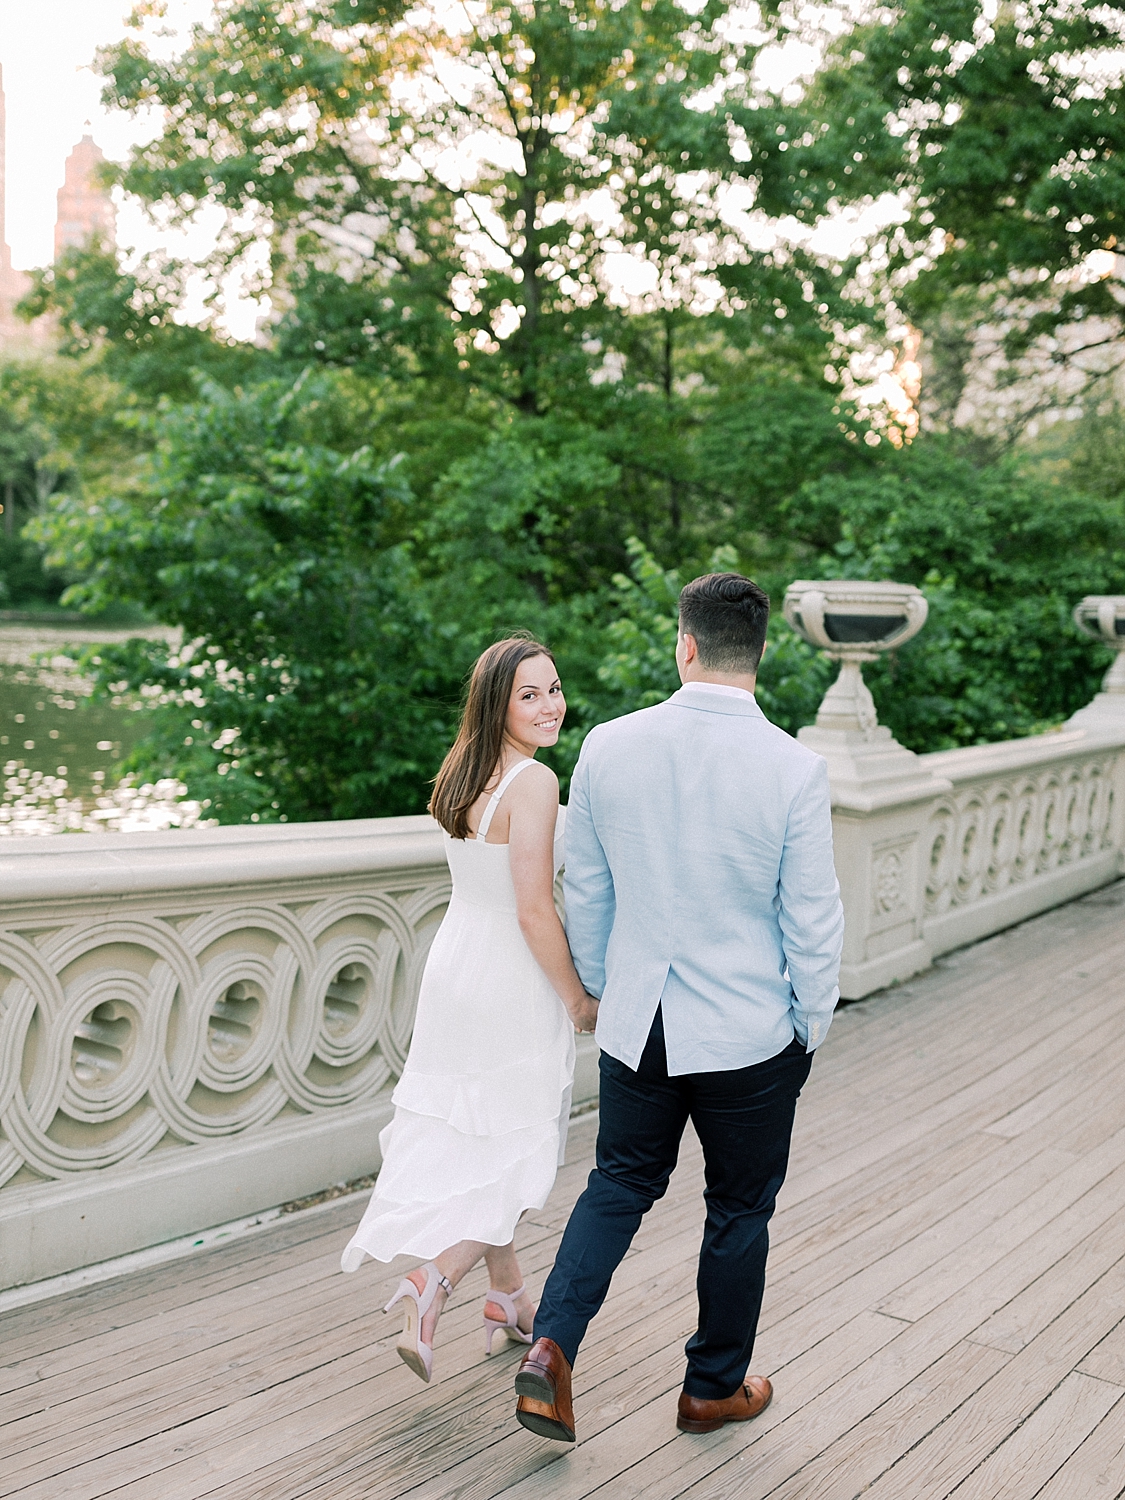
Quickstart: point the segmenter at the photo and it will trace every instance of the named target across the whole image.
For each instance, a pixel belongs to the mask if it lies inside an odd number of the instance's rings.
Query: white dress
[[[416,1018],[407,1062],[392,1096],[395,1114],[379,1136],[383,1162],[369,1206],[342,1257],[342,1270],[355,1271],[367,1255],[384,1263],[403,1253],[429,1260],[465,1238],[500,1246],[511,1242],[520,1213],[544,1205],[564,1154],[575,1056],[574,1030],[565,1008],[529,949],[519,926],[507,845],[484,842],[501,795],[531,760],[520,760],[501,781],[486,808],[475,840],[444,839],[454,887],[448,910],[434,939],[421,982]],[[562,864],[561,810],[553,848],[555,874]]]

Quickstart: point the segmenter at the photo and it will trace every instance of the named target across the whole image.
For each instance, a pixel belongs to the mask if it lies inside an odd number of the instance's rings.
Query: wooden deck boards
[[[512,1421],[511,1382],[519,1350],[484,1360],[479,1326],[484,1270],[464,1282],[441,1325],[434,1383],[424,1388],[395,1357],[396,1324],[377,1311],[404,1266],[341,1276],[337,1258],[360,1210],[354,1201],[293,1217],[238,1241],[0,1315],[0,1496],[29,1500],[452,1500],[854,1500],[1123,1500],[1125,1487],[1125,882],[947,958],[929,975],[840,1012],[800,1104],[791,1171],[774,1224],[769,1286],[753,1368],[775,1378],[776,1400],[756,1422],[700,1438],[675,1433],[673,1413],[694,1312],[694,1265],[702,1219],[698,1146],[689,1137],[669,1193],[647,1219],[584,1346],[575,1375],[579,1444],[570,1452],[531,1437]],[[521,1224],[518,1242],[530,1285],[540,1288],[568,1213],[589,1169],[596,1120],[575,1121],[569,1157],[547,1207]]]

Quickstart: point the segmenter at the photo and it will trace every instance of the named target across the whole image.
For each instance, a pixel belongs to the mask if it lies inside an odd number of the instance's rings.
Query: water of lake
[[[168,635],[163,628],[120,630],[66,622],[0,621],[0,764],[16,761],[33,770],[66,777],[72,795],[89,802],[101,788],[102,776],[110,780],[112,769],[134,745],[142,732],[138,715],[123,704],[118,706],[90,700],[88,684],[75,671],[74,660],[82,650],[140,635]]]

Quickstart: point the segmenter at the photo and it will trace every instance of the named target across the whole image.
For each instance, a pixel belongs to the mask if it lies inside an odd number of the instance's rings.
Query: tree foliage
[[[121,268],[116,254],[95,240],[87,245],[65,249],[56,263],[32,273],[32,286],[16,310],[27,320],[49,313],[57,322],[60,353],[77,358],[98,353],[103,372],[128,390],[149,400],[164,395],[183,398],[193,393],[195,372],[207,373],[233,380],[254,370],[254,351],[216,336],[211,328],[184,322],[180,316],[190,267],[157,258],[129,272]]]
[[[565,776],[589,724],[656,700],[676,686],[671,650],[679,582],[713,565],[742,567],[778,597],[794,576],[896,577],[927,589],[931,619],[918,639],[868,673],[884,722],[916,750],[995,739],[1056,722],[1090,697],[1104,659],[1069,626],[1069,609],[1084,592],[1121,589],[1125,563],[1121,418],[1089,413],[1059,437],[1008,454],[928,429],[897,450],[850,396],[850,351],[882,341],[892,364],[904,316],[926,333],[928,413],[956,408],[981,322],[991,320],[1010,362],[1053,337],[1060,357],[1119,328],[1117,284],[1088,259],[1119,232],[1119,82],[1082,61],[1107,53],[1122,6],[1003,6],[990,23],[979,5],[908,0],[840,32],[802,98],[782,103],[753,71],[761,46],[810,24],[810,11],[768,4],[748,41],[745,13],[723,0],[534,0],[426,11],[385,0],[222,0],[180,56],[165,60],[132,39],[101,54],[109,101],[128,110],[161,109],[165,126],[120,169],[122,186],[172,221],[218,205],[226,218],[213,273],[264,244],[274,320],[253,348],[183,320],[186,269],[157,261],[132,267],[92,244],[40,275],[26,311],[56,316],[74,380],[117,395],[118,463],[82,459],[30,527],[86,608],[124,600],[184,630],[181,652],[137,645],[98,662],[102,683],[145,695],[153,731],[134,768],[181,775],[227,819],[417,812],[453,725],[462,677],[480,648],[511,629],[533,629],[556,647],[572,713],[554,762]],[[758,690],[767,713],[791,732],[813,718],[832,668],[775,620]],[[858,209],[889,191],[900,195],[900,221],[849,255],[812,253],[804,232],[845,205]]]
[[[1125,328],[1125,301],[1112,257],[1125,225],[1125,82],[1120,61],[1125,5],[1034,0],[988,8],[970,0],[906,0],[841,32],[801,103],[769,111],[776,137],[753,157],[765,202],[811,221],[838,205],[861,204],[888,192],[899,194],[906,214],[886,236],[884,285],[906,314],[930,336],[931,371],[954,386],[937,410],[951,418],[974,350],[973,329],[991,322],[1009,362],[1038,347],[1046,363],[1078,362],[1094,375],[1121,367],[1115,346]]]
[[[895,455],[859,483],[826,478],[806,485],[795,504],[803,525],[837,530],[838,538],[822,565],[825,575],[895,579],[925,588],[932,609],[925,629],[914,643],[866,672],[883,722],[907,745],[919,751],[1014,737],[1060,721],[1092,698],[1108,659],[1090,648],[1071,625],[1070,608],[1084,593],[1116,591],[1125,572],[1125,504],[1106,502],[1048,481],[1011,460],[980,469],[947,441],[931,439]]]
[[[64,493],[92,495],[107,483],[124,481],[138,444],[131,428],[129,399],[104,373],[62,358],[15,359],[0,364],[0,501],[4,507],[0,522],[0,606],[37,610],[54,607],[74,574],[68,562],[53,570],[44,567],[42,547],[28,534],[28,523],[44,514],[53,500]]]
[[[59,501],[50,534],[85,574],[74,594],[95,604],[124,597],[137,601],[183,630],[185,645],[174,653],[161,643],[137,642],[117,653],[102,650],[102,680],[149,684],[219,737],[227,730],[225,766],[259,778],[291,817],[354,817],[372,808],[406,810],[441,755],[448,715],[445,699],[457,692],[426,613],[417,603],[411,548],[399,539],[410,497],[393,464],[378,463],[365,446],[350,447],[347,396],[324,379],[292,385],[266,383],[245,394],[206,386],[196,401],[171,407],[156,416],[146,478],[137,495],[111,495],[96,505]]]
[[[230,250],[238,250],[248,223],[270,235],[276,275],[300,257],[289,336],[304,350],[390,368],[432,369],[455,353],[455,366],[530,413],[573,395],[576,372],[587,373],[593,342],[608,348],[623,325],[622,299],[607,295],[605,257],[633,264],[653,309],[699,313],[716,309],[778,342],[824,343],[818,303],[835,295],[829,276],[808,256],[754,252],[731,225],[730,188],[745,184],[722,103],[738,72],[742,51],[726,38],[731,5],[709,0],[692,15],[673,0],[547,0],[519,5],[493,0],[441,10],[350,4],[350,0],[221,0],[215,25],[197,28],[187,52],[164,64],[130,41],[101,55],[111,101],[124,108],[163,107],[169,122],[162,135],[136,154],[121,178],[125,187],[174,214],[191,215],[204,201],[220,204],[230,217]]]

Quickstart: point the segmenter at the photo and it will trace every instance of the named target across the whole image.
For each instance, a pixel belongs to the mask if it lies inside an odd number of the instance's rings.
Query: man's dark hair
[[[770,606],[767,594],[748,578],[731,572],[710,574],[693,580],[684,587],[679,598],[680,626],[682,633],[694,636],[698,648],[700,665],[706,670],[734,674],[755,674],[764,649]]]

